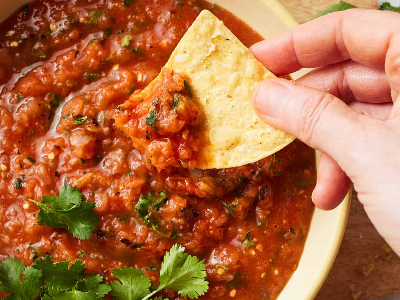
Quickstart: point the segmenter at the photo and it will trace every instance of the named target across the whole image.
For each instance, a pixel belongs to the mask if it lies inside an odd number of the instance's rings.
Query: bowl
[[[325,280],[333,264],[341,243],[347,221],[350,205],[351,192],[350,190],[341,205],[334,210],[328,212],[316,209],[313,216],[309,233],[302,256],[297,269],[278,298],[280,300],[305,300],[314,299]],[[285,31],[289,28],[299,25],[297,22],[277,0],[210,0],[213,2],[227,9],[243,20],[262,35],[265,39]],[[3,1],[0,4],[0,22],[14,12],[17,8],[30,1],[24,0],[16,0],[12,1]],[[292,74],[294,80],[304,74],[308,70],[303,70]],[[320,152],[316,151],[317,165],[320,157]]]

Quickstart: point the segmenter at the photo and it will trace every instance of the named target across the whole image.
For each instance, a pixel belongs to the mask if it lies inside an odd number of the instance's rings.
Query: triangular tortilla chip
[[[172,54],[165,67],[183,73],[189,78],[194,100],[199,104],[206,117],[204,132],[205,136],[209,138],[209,142],[203,149],[197,164],[198,168],[226,168],[239,166],[254,162],[273,154],[293,141],[294,137],[263,122],[256,114],[251,105],[251,95],[258,84],[265,79],[276,77],[266,69],[228,28],[216,17],[209,11],[204,9],[186,33]]]
[[[256,115],[251,104],[251,95],[258,84],[265,79],[276,77],[267,70],[224,24],[209,11],[204,10],[186,32],[158,77],[151,82],[140,94],[134,94],[121,106],[116,118],[116,124],[120,130],[132,138],[134,144],[144,155],[146,161],[160,170],[170,165],[208,169],[236,167],[255,162],[280,150],[295,139],[291,136],[265,123]],[[198,128],[189,130],[196,142],[196,163],[179,161],[175,152],[177,151],[169,140],[159,136],[163,132],[155,125],[161,112],[152,111],[160,104],[154,90],[160,91],[160,87],[165,87],[165,97],[172,97],[173,91],[169,91],[170,87],[164,85],[166,78],[172,78],[173,74],[180,74],[186,78],[185,89],[190,88],[189,95],[201,112]],[[143,126],[145,116],[150,137],[143,138],[143,131],[136,131],[138,127]],[[154,150],[151,139],[156,135],[158,140]],[[182,133],[178,132],[174,139],[179,139]],[[178,116],[174,113],[166,118]]]

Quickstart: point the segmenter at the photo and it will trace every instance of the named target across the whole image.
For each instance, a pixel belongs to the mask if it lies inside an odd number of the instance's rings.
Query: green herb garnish
[[[23,300],[35,300],[38,296],[41,290],[42,284],[42,272],[31,267],[25,267],[23,262],[17,260],[13,258],[3,260],[0,264],[0,290],[7,293],[11,293],[11,296],[7,297],[8,299]]]
[[[177,112],[177,108],[179,104],[181,98],[180,95],[174,94],[174,101],[172,105],[173,110],[174,108],[175,113]]]
[[[93,71],[91,72],[85,72],[85,74],[84,75],[87,82],[91,82],[98,79],[101,75],[99,71]]]
[[[110,28],[106,28],[103,32],[104,36],[109,37],[112,35],[112,29]]]
[[[17,189],[21,189],[23,185],[23,180],[24,182],[25,175],[21,175],[23,176],[18,177],[14,183],[14,188]]]
[[[190,87],[188,83],[187,84],[186,80],[184,80],[184,88],[187,93],[190,97],[192,96]]]
[[[36,160],[34,158],[30,157],[26,157],[26,159],[32,163],[36,163]]]
[[[195,299],[205,294],[208,290],[208,283],[205,279],[206,275],[205,266],[197,257],[191,256],[184,252],[185,248],[176,244],[164,256],[160,272],[160,283],[158,287],[152,287],[151,281],[142,270],[126,267],[112,270],[113,275],[118,279],[107,285],[101,275],[91,274],[85,275],[85,267],[80,260],[74,262],[66,261],[55,263],[49,255],[44,258],[37,259],[33,265],[25,268],[24,263],[13,258],[3,260],[0,264],[0,291],[12,294],[6,299],[25,300],[32,300],[39,299],[48,300],[52,299],[63,300],[102,300],[108,293],[117,300],[145,300],[166,289],[175,290],[180,296]],[[145,270],[157,271],[158,267],[150,266]],[[161,299],[159,296],[152,299]]]
[[[73,188],[68,185],[64,185],[61,189],[59,196],[51,196],[43,195],[41,203],[30,199],[29,201],[34,203],[39,207],[40,211],[37,217],[38,224],[57,228],[68,229],[73,236],[80,239],[89,239],[92,235],[92,231],[96,229],[99,221],[98,214],[94,211],[95,203],[87,201],[83,196],[83,195],[77,188]]]
[[[131,52],[133,54],[135,54],[142,55],[143,53],[139,47],[134,48]]]
[[[146,120],[146,124],[153,127],[157,119],[157,112],[158,111],[154,110],[152,111],[147,115]]]
[[[100,11],[98,10],[93,10],[95,11],[91,11],[89,14],[88,20],[87,24],[92,25],[97,25],[99,23],[100,15]]]
[[[251,235],[249,231],[246,235],[245,238],[242,243],[243,243],[243,245],[249,248],[254,247],[255,245],[254,241],[251,239]]]
[[[289,231],[294,235],[296,234],[294,228],[290,227]]]
[[[85,116],[77,115],[75,119],[73,121],[72,119],[72,124],[78,125],[76,124],[82,124],[86,122],[88,118],[89,117]]]
[[[127,48],[128,48],[130,43],[133,39],[134,38],[130,35],[125,35],[121,40],[121,45]]]
[[[59,106],[62,102],[62,98],[53,92],[50,92],[47,97],[50,101],[50,106],[54,109],[58,108]]]

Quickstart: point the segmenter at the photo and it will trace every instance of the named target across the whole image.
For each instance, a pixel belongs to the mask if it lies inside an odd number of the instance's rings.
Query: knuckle
[[[315,145],[314,141],[319,127],[324,114],[326,110],[334,101],[334,96],[327,94],[322,93],[318,93],[309,97],[305,102],[303,106],[300,111],[300,121],[299,128],[300,138],[310,144]]]

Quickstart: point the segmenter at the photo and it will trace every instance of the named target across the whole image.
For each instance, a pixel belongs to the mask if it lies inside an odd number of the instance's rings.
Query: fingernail
[[[287,97],[289,93],[288,87],[274,81],[265,81],[258,88],[255,94],[254,101],[254,105],[256,109],[260,114],[274,118],[279,117],[284,101]]]

